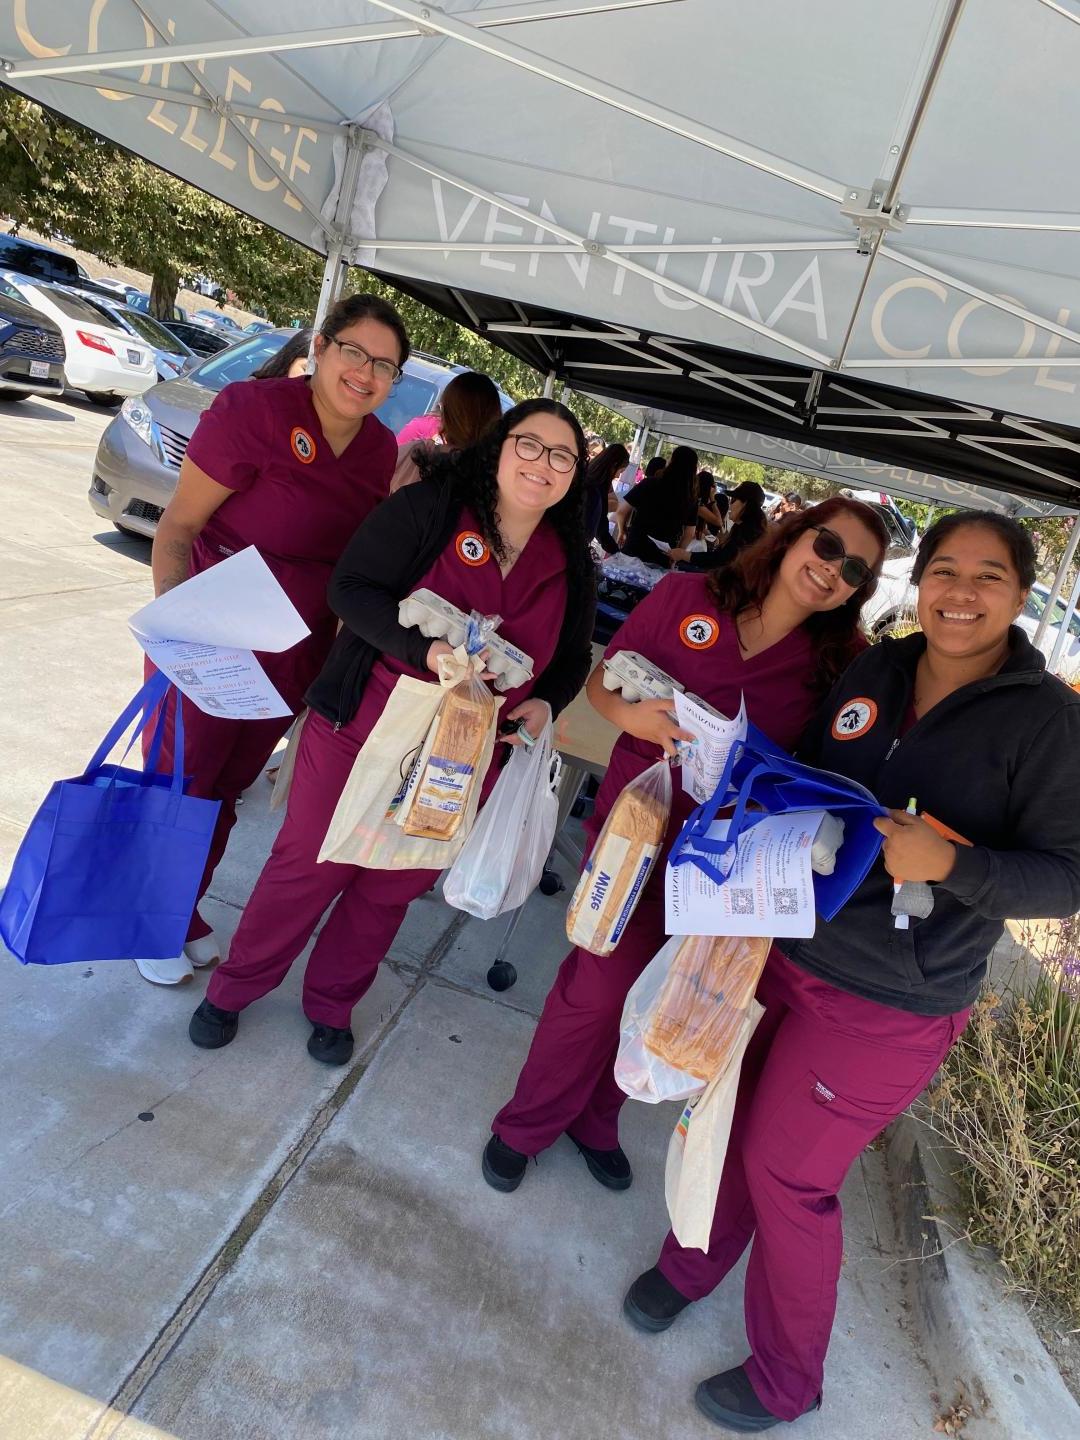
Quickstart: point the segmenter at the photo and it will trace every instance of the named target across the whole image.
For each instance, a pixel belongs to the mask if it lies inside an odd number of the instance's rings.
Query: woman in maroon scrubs
[[[398,453],[394,435],[371,413],[386,400],[409,354],[408,336],[397,310],[376,296],[356,295],[335,305],[315,340],[315,372],[310,376],[228,384],[199,421],[182,466],[178,486],[159,523],[151,556],[156,595],[254,544],[312,632],[285,653],[258,655],[263,669],[291,709],[298,712],[306,689],[326,661],[337,625],[326,599],[327,584],[348,537],[387,493]],[[209,716],[184,699],[185,765],[193,795],[222,802],[198,898],[205,894],[235,822],[237,797],[257,778],[293,719],[239,720]],[[183,954],[171,959],[135,959],[141,975],[154,983],[173,985],[191,979],[194,966],[212,965],[220,956],[219,943],[195,907]],[[171,770],[172,713],[159,766]]]
[[[542,398],[513,407],[481,443],[431,464],[430,477],[397,492],[360,527],[335,571],[329,600],[345,624],[326,667],[306,696],[310,710],[298,747],[286,819],[233,940],[228,960],[215,974],[188,1030],[195,1045],[216,1049],[235,1038],[240,1010],[281,983],[329,905],[334,905],[307,964],[303,1008],[313,1027],[307,1050],[325,1064],[345,1064],[352,1054],[351,1011],[370,985],[413,900],[431,888],[441,872],[434,870],[374,870],[316,859],[354,761],[402,674],[432,680],[449,645],[397,623],[398,602],[417,588],[428,588],[460,609],[502,616],[499,633],[532,658],[534,678],[506,695],[503,713],[509,721],[524,721],[533,736],[575,696],[589,671],[595,583],[584,528],[584,436],[569,409]],[[482,783],[484,799],[497,777],[499,755]]]
[[[604,656],[623,650],[637,651],[722,714],[735,716],[744,698],[748,718],[775,742],[789,749],[795,745],[819,701],[860,647],[859,609],[871,591],[889,542],[884,527],[870,506],[836,497],[778,526],[729,568],[710,575],[675,575],[664,579],[637,607],[609,643]],[[575,947],[563,963],[544,1008],[513,1097],[495,1117],[481,1167],[488,1183],[504,1192],[518,1188],[529,1159],[567,1133],[595,1178],[608,1188],[622,1190],[630,1186],[633,1173],[618,1140],[618,1118],[625,1097],[612,1076],[625,994],[664,943],[664,876],[667,852],[694,806],[676,777],[671,819],[662,852],[619,944],[605,957]],[[624,786],[687,736],[674,722],[670,700],[628,702],[603,687],[601,665],[591,675],[587,692],[594,707],[621,730],[587,828],[593,842],[613,802]],[[866,577],[855,585],[842,578],[845,574]]]

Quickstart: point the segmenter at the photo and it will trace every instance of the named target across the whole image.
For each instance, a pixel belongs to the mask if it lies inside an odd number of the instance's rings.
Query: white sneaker
[[[134,962],[143,978],[154,984],[168,986],[183,984],[193,979],[193,966],[185,954],[179,956],[160,959],[135,959]]]
[[[220,962],[221,956],[221,948],[216,936],[213,932],[206,936],[185,943],[183,953],[194,968],[198,969],[210,967]]]

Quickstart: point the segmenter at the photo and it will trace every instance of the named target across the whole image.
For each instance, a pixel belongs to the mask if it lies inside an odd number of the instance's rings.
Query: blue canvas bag
[[[24,964],[57,964],[132,958],[166,958],[179,955],[183,949],[220,804],[184,794],[182,706],[177,696],[172,774],[155,772],[164,732],[167,679],[157,672],[138,691],[107,734],[82,775],[54,783],[24,837],[0,903],[0,938]],[[156,711],[157,721],[145,770],[124,769],[124,759]],[[119,764],[105,764],[107,756],[138,715],[138,722]]]
[[[797,762],[749,722],[745,741],[734,744],[713,795],[690,814],[670,852],[669,865],[694,864],[719,885],[727,879],[720,862],[762,815],[747,807],[753,805],[772,815],[812,810],[826,810],[844,819],[845,832],[832,875],[813,874],[816,909],[825,920],[831,920],[867,875],[880,850],[883,838],[873,825],[874,818],[888,814],[868,789],[845,777]],[[725,839],[711,838],[708,833],[721,808],[734,806]]]

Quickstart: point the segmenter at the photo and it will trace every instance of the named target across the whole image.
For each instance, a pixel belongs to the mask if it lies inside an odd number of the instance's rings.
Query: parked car
[[[155,385],[140,397],[125,402],[120,412],[103,432],[95,458],[88,500],[94,511],[122,531],[152,537],[163,510],[175,488],[179,469],[199,417],[228,382],[246,379],[276,353],[296,331],[277,328],[269,333],[245,338],[177,379]],[[415,416],[436,410],[444,386],[464,368],[415,352],[406,363],[403,376],[376,414],[396,434]],[[514,404],[510,397],[499,391],[504,410]]]
[[[193,323],[185,310],[177,305],[173,305],[171,317],[162,319],[157,317],[158,323],[162,325],[199,356],[207,357],[218,353],[231,342],[221,333],[206,325]],[[144,314],[150,315],[150,296],[145,292],[138,292],[129,300],[130,307]]]
[[[156,374],[153,353],[148,347],[103,318],[101,312],[65,287],[31,281],[24,275],[0,271],[0,290],[10,298],[21,300],[50,319],[61,331],[65,345],[64,376],[66,388],[84,391],[95,405],[113,405],[128,396],[140,394],[155,382]]]
[[[11,271],[48,283],[79,285],[86,274],[72,257],[50,246],[8,234],[2,234],[0,238],[0,269]]]
[[[226,332],[233,340],[243,333],[242,327],[233,319],[220,310],[202,309],[192,315],[192,321],[201,322],[218,330]]]
[[[268,333],[272,331],[276,328],[268,322],[258,320],[254,320],[244,327],[244,333],[250,335]]]
[[[196,353],[155,319],[125,304],[117,297],[115,301],[83,291],[72,291],[101,313],[106,323],[113,324],[152,348],[158,380],[174,379],[197,363]]]
[[[30,394],[61,395],[64,385],[63,363],[65,356],[64,340],[58,325],[0,287],[0,400],[18,400]]]

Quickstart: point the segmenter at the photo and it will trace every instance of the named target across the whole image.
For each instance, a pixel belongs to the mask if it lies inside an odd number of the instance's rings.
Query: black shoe
[[[224,1010],[204,998],[192,1016],[189,1025],[189,1038],[199,1048],[214,1049],[226,1046],[235,1038],[238,1028],[239,1012]]]
[[[569,1136],[571,1140],[584,1159],[590,1172],[597,1181],[608,1189],[619,1191],[627,1190],[632,1184],[633,1176],[629,1160],[620,1147],[610,1150],[599,1150],[586,1146]]]
[[[494,1189],[507,1193],[516,1190],[524,1176],[529,1157],[507,1145],[494,1133],[486,1145],[482,1158],[482,1171],[485,1181]]]
[[[729,1430],[741,1433],[755,1433],[767,1430],[786,1422],[769,1411],[758,1398],[743,1367],[739,1366],[700,1382],[695,1393],[695,1402],[699,1411],[715,1423]],[[820,1408],[822,1399],[819,1394],[804,1414]]]
[[[336,1066],[344,1065],[351,1059],[354,1047],[354,1036],[349,1028],[342,1029],[313,1022],[313,1031],[307,1043],[308,1053],[317,1060],[327,1065]]]
[[[693,1302],[678,1291],[664,1276],[658,1268],[654,1267],[638,1277],[628,1291],[623,1303],[624,1314],[636,1328],[648,1333],[659,1333],[669,1328],[681,1312]]]

